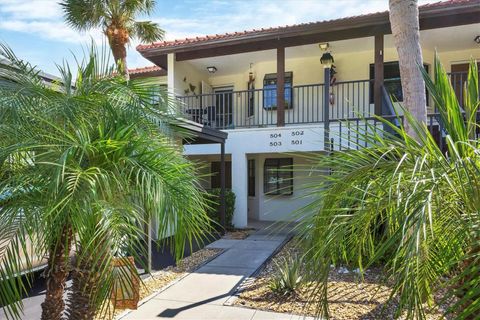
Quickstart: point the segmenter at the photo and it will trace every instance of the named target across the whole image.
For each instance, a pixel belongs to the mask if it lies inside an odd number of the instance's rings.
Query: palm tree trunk
[[[129,36],[127,31],[122,29],[117,28],[114,26],[110,26],[112,27],[107,28],[106,33],[112,53],[120,73],[122,73],[128,81],[129,76],[126,58],[127,56],[126,46],[128,42],[128,38]]]
[[[426,108],[426,101],[425,84],[420,69],[423,65],[422,53],[419,38],[419,16],[418,5],[416,0],[389,0],[391,28],[399,58],[399,64],[402,88],[403,92],[403,102],[406,109],[416,118],[422,122],[426,122],[427,113]],[[412,127],[406,122],[405,127],[408,134],[414,137],[417,136]]]
[[[93,254],[87,254],[79,252],[76,257],[83,257],[83,259],[77,262],[72,271],[72,288],[69,294],[67,314],[69,320],[93,320],[96,312],[96,306],[94,302],[94,296],[97,292],[97,287],[98,281],[101,281],[95,270],[92,259]]]
[[[65,285],[69,270],[69,254],[71,249],[73,234],[70,226],[65,226],[61,236],[56,245],[54,245],[50,248],[47,273],[47,284],[45,301],[42,304],[42,311],[41,320],[60,320],[65,307],[63,297]]]

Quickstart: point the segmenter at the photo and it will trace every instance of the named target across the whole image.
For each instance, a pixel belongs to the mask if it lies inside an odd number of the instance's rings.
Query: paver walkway
[[[143,304],[138,309],[129,313],[120,319],[125,319],[147,320],[151,319],[212,320],[218,319],[225,320],[230,320],[305,319],[304,317],[277,313],[260,311],[244,308],[224,305],[241,283],[258,269],[288,237],[288,230],[281,231],[272,236],[268,230],[262,229],[243,240],[232,240],[222,239],[212,243],[207,247],[226,249],[223,253],[205,265],[165,290],[159,293]]]

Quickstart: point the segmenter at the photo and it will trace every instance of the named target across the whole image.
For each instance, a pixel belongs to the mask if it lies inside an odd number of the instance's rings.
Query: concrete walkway
[[[165,290],[159,293],[143,304],[138,309],[129,313],[121,318],[143,320],[155,319],[208,320],[258,320],[277,319],[282,320],[305,319],[304,317],[250,309],[225,305],[240,284],[254,273],[275,251],[288,237],[288,229],[271,235],[269,230],[262,229],[243,240],[232,240],[222,239],[212,243],[207,247],[226,249],[223,253],[205,265]]]

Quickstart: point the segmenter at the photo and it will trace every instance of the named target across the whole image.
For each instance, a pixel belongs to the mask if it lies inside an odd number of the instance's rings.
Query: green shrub
[[[299,287],[302,283],[302,277],[301,273],[302,259],[296,255],[294,256],[288,256],[287,258],[283,258],[280,262],[275,262],[276,268],[275,272],[275,276],[270,281],[268,285],[270,290],[275,293],[281,295],[288,295],[295,292]]]
[[[220,209],[220,196],[221,188],[215,188],[206,191],[206,198],[209,203],[209,207],[207,211],[209,217],[220,225],[221,225],[219,209]],[[236,197],[234,193],[229,188],[225,192],[225,202],[226,228],[232,228],[233,226],[232,221],[235,208],[235,201]]]

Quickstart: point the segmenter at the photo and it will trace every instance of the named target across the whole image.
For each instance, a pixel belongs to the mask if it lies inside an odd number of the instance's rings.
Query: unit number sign
[[[278,147],[291,145],[292,146],[298,145],[302,145],[303,143],[304,130],[291,130],[293,131],[278,132],[269,134],[269,146],[272,147]]]

